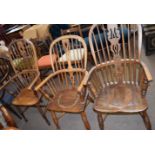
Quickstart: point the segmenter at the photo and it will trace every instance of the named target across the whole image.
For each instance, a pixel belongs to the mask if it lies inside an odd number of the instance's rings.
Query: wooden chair
[[[10,130],[15,130],[16,129],[16,125],[12,117],[4,106],[0,104],[0,130],[5,129],[6,130],[10,129],[8,130],[12,129]]]
[[[21,119],[21,117],[11,105],[11,104],[5,101],[6,97],[5,94],[6,96],[6,92],[3,86],[14,74],[12,67],[8,58],[7,59],[8,55],[8,52],[6,56],[5,54],[0,52],[0,86],[1,84],[0,89],[0,100],[4,107],[8,109],[20,119]]]
[[[100,128],[103,129],[104,127],[104,122],[107,115],[113,113],[127,113],[131,114],[136,113],[141,115],[143,119],[147,129],[151,129],[151,125],[147,111],[148,105],[145,97],[149,83],[153,79],[149,71],[145,65],[140,59],[141,52],[142,34],[140,25],[131,25],[127,24],[121,25],[117,24],[109,25],[98,24],[100,25],[93,25],[90,30],[89,35],[89,41],[94,61],[96,65],[93,67],[89,73],[88,80],[87,82],[90,94],[94,102],[94,109],[98,115],[98,120]],[[96,34],[98,34],[98,39]]]
[[[36,106],[38,110],[47,123],[50,124],[43,111],[41,108],[39,103],[41,99],[41,96],[38,96],[36,92],[33,91],[34,85],[38,83],[40,79],[40,77],[39,79],[40,74],[38,69],[36,52],[34,46],[30,41],[24,39],[20,39],[12,42],[9,46],[10,60],[12,65],[15,72],[15,75],[8,81],[4,84],[3,88],[5,88],[8,93],[14,97],[12,104],[15,106],[17,106],[20,113],[26,121],[28,121],[27,120],[24,114],[27,108],[34,106]],[[23,111],[22,112],[21,107],[25,107]]]
[[[83,86],[84,81],[88,74],[86,70],[87,58],[87,50],[86,45],[83,39],[79,36],[71,35],[66,35],[68,36],[63,36],[53,41],[53,42],[50,47],[50,52],[52,68],[54,72],[51,74],[40,83],[35,89],[36,91],[41,93],[48,101],[49,105],[48,103],[47,109],[51,112],[52,118],[57,128],[60,129],[60,127],[58,121],[63,115],[65,113],[80,113],[86,129],[90,129],[90,126],[86,116],[85,109],[87,105],[86,100],[87,96],[87,92]],[[56,52],[57,58],[57,62],[53,64],[53,59],[52,54]],[[56,113],[62,113],[62,115],[58,116],[57,117]]]

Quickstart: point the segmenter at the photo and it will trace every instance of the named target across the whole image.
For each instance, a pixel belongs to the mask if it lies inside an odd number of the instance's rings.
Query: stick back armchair
[[[90,71],[87,83],[89,88],[90,95],[93,99],[94,103],[94,109],[98,115],[98,120],[100,128],[103,129],[104,127],[104,121],[107,115],[111,113],[139,113],[142,117],[147,128],[147,129],[151,129],[151,124],[147,112],[148,105],[145,97],[149,83],[152,79],[151,75],[147,68],[140,58],[141,54],[142,34],[141,27],[140,25],[118,24],[111,24],[107,25],[103,24],[98,24],[91,27],[89,34],[89,41],[93,58],[96,65]]]
[[[88,129],[90,129],[90,126],[86,116],[85,109],[87,104],[86,102],[87,94],[85,89],[83,86],[83,84],[88,74],[86,70],[87,54],[87,50],[86,45],[84,41],[80,36],[71,35],[67,35],[58,38],[54,40],[50,48],[51,61],[52,67],[54,72],[51,74],[40,83],[40,84],[34,89],[39,92],[47,99],[49,104],[48,104],[47,108],[51,113],[52,118],[57,128],[60,129],[60,126],[58,120],[66,113],[80,113],[85,126]],[[54,65],[53,60],[52,53],[56,53],[57,57],[57,61]],[[61,114],[58,116],[57,112]]]
[[[40,74],[38,68],[37,62],[37,58],[35,48],[32,42],[28,40],[24,39],[19,39],[11,42],[9,46],[10,61],[15,72],[15,75],[8,81],[4,84],[4,86],[7,92],[14,97],[12,104],[17,107],[18,110],[25,120],[26,122],[27,120],[27,119],[24,114],[24,113],[28,107],[36,106],[38,110],[47,123],[50,124],[39,104],[41,97],[38,96],[36,92],[33,91],[35,84],[37,84],[40,80]],[[21,110],[21,107],[25,107],[24,110]]]

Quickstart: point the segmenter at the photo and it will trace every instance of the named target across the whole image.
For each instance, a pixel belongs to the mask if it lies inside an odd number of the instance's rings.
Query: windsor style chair
[[[84,41],[80,36],[71,35],[68,35],[60,37],[53,41],[50,47],[50,52],[52,68],[54,72],[51,74],[40,83],[35,89],[36,91],[41,93],[48,101],[49,104],[48,104],[47,108],[51,113],[52,118],[57,128],[60,129],[60,126],[58,121],[64,114],[65,113],[80,113],[86,129],[90,129],[90,126],[86,116],[85,109],[87,105],[86,99],[88,95],[87,94],[86,90],[83,86],[83,84],[88,74],[86,70],[87,58],[87,49],[86,45]],[[56,63],[53,63],[53,58],[52,56],[54,52],[57,56],[57,60]],[[57,117],[57,113],[61,113],[63,115],[58,116]]]
[[[7,55],[2,52],[2,54],[0,51],[0,86],[1,84],[0,89],[0,101],[3,105],[4,107],[8,109],[20,119],[21,119],[21,117],[11,105],[11,104],[6,101],[6,92],[4,88],[3,90],[3,83],[4,85],[6,81],[7,82],[14,74],[12,67],[8,58],[7,59],[8,52]]]
[[[141,115],[144,121],[145,125],[147,129],[151,129],[151,125],[147,111],[148,105],[145,97],[149,83],[153,79],[149,71],[145,65],[140,59],[142,39],[142,33],[140,25],[119,24],[108,25],[100,24],[98,25],[93,25],[90,30],[89,35],[89,41],[95,65],[89,73],[87,84],[88,84],[89,91],[94,103],[94,110],[97,112],[99,125],[101,129],[104,129],[104,122],[107,115],[113,113],[130,113],[128,114],[136,113]]]
[[[12,129],[12,130],[16,129],[16,126],[14,121],[12,117],[3,105],[0,104],[0,130],[3,129],[10,129],[8,130]]]
[[[41,96],[37,96],[39,95],[34,91],[33,92],[34,86],[34,85],[38,83],[40,79],[39,77],[40,75],[38,68],[37,62],[37,58],[35,48],[32,42],[28,40],[24,39],[17,39],[19,40],[14,40],[9,46],[9,53],[10,61],[14,70],[15,74],[14,76],[9,79],[3,86],[7,92],[8,93],[14,97],[12,104],[19,108],[17,108],[24,119],[26,122],[27,120],[27,119],[24,114],[24,113],[29,107],[36,106],[38,110],[47,123],[50,124],[44,113],[42,108],[41,108],[39,103],[41,100]],[[24,110],[21,109],[23,106]]]

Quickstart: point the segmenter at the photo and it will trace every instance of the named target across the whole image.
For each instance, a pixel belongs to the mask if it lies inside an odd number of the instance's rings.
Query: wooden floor
[[[106,120],[105,123],[105,129],[110,130],[145,130],[145,127],[143,123],[142,118],[138,115],[109,115]],[[48,126],[35,108],[31,108],[25,113],[27,116],[29,121],[27,123],[22,120],[17,119],[19,118],[14,117],[16,121],[17,125],[20,129],[31,130],[35,129],[36,130],[55,130],[56,128],[54,124],[51,119],[50,113],[47,114],[50,121],[51,121],[51,125],[49,126]],[[62,118],[60,119],[61,129],[68,130],[81,130],[85,129],[83,123],[79,114],[67,114]],[[155,81],[153,81],[150,86],[148,91],[147,98],[149,106],[148,112],[148,116],[149,114],[152,125],[152,129],[155,129]],[[92,109],[92,103],[90,103],[86,110],[91,127],[91,129],[96,130],[100,129],[99,128],[97,120],[96,114]],[[152,72],[153,77],[155,77],[155,53],[150,56],[146,57],[143,49],[142,54],[142,58],[143,60],[147,65],[150,70],[151,74]]]

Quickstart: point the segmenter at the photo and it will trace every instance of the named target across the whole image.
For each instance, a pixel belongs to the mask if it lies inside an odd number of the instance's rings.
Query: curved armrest
[[[150,82],[154,79],[153,78],[148,68],[147,67],[144,62],[141,62],[141,64],[143,68],[148,82]]]
[[[78,92],[81,92],[84,87],[86,87],[88,80],[88,75],[89,75],[87,71],[86,70],[85,75],[83,79],[77,89]]]
[[[35,78],[29,86],[28,89],[32,89],[32,87],[36,84],[40,77],[40,73],[38,72],[37,76]]]
[[[36,72],[37,76],[33,79],[35,80],[32,80],[32,81],[28,87],[28,89],[32,89],[32,88],[34,85],[38,80],[40,76],[40,73],[39,72],[35,70],[30,70],[32,71],[28,70],[25,70],[25,71],[18,73],[11,78],[0,87],[0,90],[5,88],[6,87],[10,84],[15,82],[16,78],[18,80],[17,78],[21,79],[20,78],[20,76],[26,73],[35,72]]]

